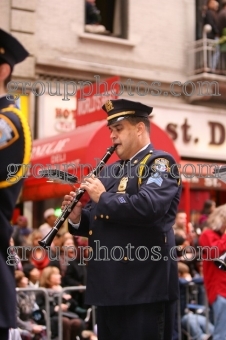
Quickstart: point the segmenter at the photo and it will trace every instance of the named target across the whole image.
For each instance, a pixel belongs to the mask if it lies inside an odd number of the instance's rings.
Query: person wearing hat
[[[13,229],[10,223],[15,205],[22,187],[24,174],[24,168],[19,164],[28,164],[30,160],[31,148],[31,135],[28,123],[25,117],[17,107],[14,101],[9,101],[6,96],[6,88],[7,84],[10,80],[11,74],[15,65],[23,61],[28,55],[28,53],[18,40],[0,28],[0,160],[0,200],[1,204],[0,219],[0,265],[1,279],[0,302],[0,328],[1,340],[8,339],[8,328],[16,328],[16,297],[13,267],[6,264],[7,258],[7,248],[8,248]],[[14,177],[8,178],[9,171],[14,173]]]
[[[155,150],[150,141],[150,125],[149,116],[152,112],[152,108],[141,103],[121,99],[108,101],[102,108],[106,112],[111,141],[116,146],[116,153],[120,160],[113,164],[105,167],[100,174],[99,178],[92,176],[86,177],[80,188],[86,190],[90,197],[90,201],[83,209],[80,201],[74,208],[69,216],[68,228],[72,234],[87,236],[89,240],[89,253],[87,271],[87,277],[86,304],[97,306],[97,318],[98,340],[120,340],[137,339],[141,340],[158,339],[170,340],[172,336],[178,292],[177,262],[173,258],[174,254],[171,248],[175,246],[174,233],[172,227],[174,223],[181,192],[181,186],[177,167],[173,158],[169,153],[159,150]],[[65,195],[62,204],[62,208],[69,204],[75,194],[72,191],[69,195]]]
[[[45,237],[48,233],[53,227],[57,217],[56,218],[55,212],[53,208],[46,209],[43,215],[45,221],[46,222],[39,227],[39,231],[41,232],[43,237]]]

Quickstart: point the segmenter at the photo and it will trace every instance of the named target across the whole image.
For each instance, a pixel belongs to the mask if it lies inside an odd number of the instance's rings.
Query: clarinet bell
[[[51,182],[55,182],[63,184],[76,184],[78,181],[78,177],[71,174],[67,172],[62,171],[57,169],[47,169],[45,170],[40,170],[39,173],[40,176],[46,178]]]
[[[216,266],[220,269],[224,271],[226,271],[226,253],[223,254],[223,255],[218,258],[214,259],[213,261]]]

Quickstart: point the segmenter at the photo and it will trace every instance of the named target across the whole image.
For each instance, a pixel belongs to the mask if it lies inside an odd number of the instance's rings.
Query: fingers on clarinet
[[[68,204],[68,202],[72,201],[73,197],[70,195],[65,195],[64,200],[64,202],[62,203],[66,204],[64,203]]]

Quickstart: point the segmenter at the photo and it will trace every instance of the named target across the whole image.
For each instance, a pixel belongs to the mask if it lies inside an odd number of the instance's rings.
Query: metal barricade
[[[59,310],[58,315],[59,319],[58,328],[58,340],[63,340],[63,322],[62,317],[63,319],[61,304],[62,304],[63,294],[66,292],[86,290],[86,286],[75,286],[77,287],[71,286],[72,287],[68,286],[69,287],[64,287],[59,293],[58,298]],[[94,327],[96,323],[96,317],[95,308],[96,307],[92,306],[92,322],[93,330],[94,332]],[[78,339],[75,340],[79,340],[79,336]]]
[[[40,292],[44,295],[45,299],[45,303],[46,319],[46,328],[47,338],[50,339],[51,339],[51,334],[50,317],[50,304],[48,290],[44,288],[16,288],[16,292],[21,292],[19,291],[28,292]]]
[[[209,307],[205,292],[204,295],[204,300],[201,306],[199,305],[198,296],[198,288],[203,287],[203,284],[195,284],[194,282],[190,282],[185,286],[186,292],[186,305],[187,309],[194,307],[194,309],[203,308],[203,314],[206,318],[206,324],[205,333],[207,334],[209,333],[208,324],[210,320],[209,313]],[[50,301],[49,292],[53,292],[53,289],[39,288],[16,288],[17,292],[23,291],[24,292],[33,292],[35,293],[40,292],[44,295],[45,299],[46,323],[46,328],[47,338],[50,340],[51,338],[50,312]],[[57,292],[58,296],[59,311],[58,314],[58,340],[63,340],[63,312],[61,306],[63,299],[63,294],[67,292],[78,291],[85,291],[87,286],[79,286],[73,287],[65,287],[59,292]],[[178,339],[182,340],[185,333],[181,325],[181,311],[180,298],[178,304]],[[92,306],[92,321],[93,331],[96,324],[96,311],[94,306]],[[186,333],[187,340],[194,340],[198,338],[189,336],[189,326]],[[79,336],[78,338],[74,340],[79,340]],[[190,295],[192,290],[192,296]]]
[[[209,324],[210,320],[209,306],[208,302],[204,288],[204,285],[200,283],[189,282],[183,286],[185,293],[185,295],[180,294],[180,298],[178,301],[177,315],[178,331],[178,340],[196,340],[200,338],[195,335],[191,335],[191,321],[197,322],[196,326],[199,327],[199,316],[206,317],[202,319],[205,320],[205,328],[202,324],[203,332],[206,334],[210,334]],[[184,316],[188,316],[186,317],[187,322],[186,329],[182,327],[182,320]],[[183,311],[181,310],[182,306],[186,309]]]

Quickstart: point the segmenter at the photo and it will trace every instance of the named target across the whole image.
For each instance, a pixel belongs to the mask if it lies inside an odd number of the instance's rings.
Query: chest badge
[[[118,188],[117,194],[118,193],[125,193],[126,187],[127,187],[128,177],[123,177],[120,181]]]

